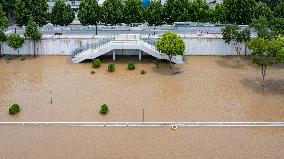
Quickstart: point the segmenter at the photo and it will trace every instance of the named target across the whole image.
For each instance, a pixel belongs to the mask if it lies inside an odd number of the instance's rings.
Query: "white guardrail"
[[[170,127],[174,126],[189,127],[207,127],[211,126],[216,127],[284,127],[284,122],[54,122],[46,121],[48,122],[41,121],[37,121],[39,122],[0,122],[0,126],[8,125],[12,125],[33,126],[56,126],[54,125],[61,126],[117,126],[121,127],[125,126],[140,127],[151,127],[149,126],[156,127]]]

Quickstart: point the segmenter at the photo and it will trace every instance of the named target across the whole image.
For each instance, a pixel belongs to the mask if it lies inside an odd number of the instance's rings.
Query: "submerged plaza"
[[[98,1],[94,0],[69,1],[23,0],[14,1],[2,0],[0,12],[0,39],[1,43],[0,66],[0,147],[0,159],[19,158],[170,158],[267,159],[281,159],[284,153],[284,16],[281,9],[284,5],[282,1],[230,0],[219,1],[187,0],[148,1],[132,0],[121,1],[117,0]]]

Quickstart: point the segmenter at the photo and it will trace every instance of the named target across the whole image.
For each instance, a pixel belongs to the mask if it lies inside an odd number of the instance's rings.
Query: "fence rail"
[[[170,127],[176,125],[174,126],[189,127],[207,127],[211,126],[216,127],[284,127],[284,122],[54,122],[46,121],[48,122],[40,121],[42,122],[37,121],[39,122],[0,122],[0,126],[8,125],[12,125],[33,126],[116,126],[121,127],[125,126],[140,127],[151,127],[149,126],[156,127]]]

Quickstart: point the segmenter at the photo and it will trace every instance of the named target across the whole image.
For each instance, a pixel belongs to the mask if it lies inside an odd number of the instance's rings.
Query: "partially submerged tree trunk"
[[[170,67],[171,69],[172,67],[172,55],[169,55]]]
[[[33,40],[34,50],[34,56],[36,56],[36,42],[37,41]]]

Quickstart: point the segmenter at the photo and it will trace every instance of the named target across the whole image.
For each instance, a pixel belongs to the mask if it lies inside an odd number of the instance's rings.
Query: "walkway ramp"
[[[87,59],[94,59],[100,56],[108,53],[112,51],[113,51],[113,56],[115,56],[115,50],[124,49],[132,49],[140,50],[139,55],[139,60],[141,56],[141,51],[150,55],[158,59],[165,60],[169,60],[168,56],[159,52],[156,48],[155,41],[153,41],[149,39],[142,39],[141,40],[140,35],[132,35],[124,34],[126,35],[121,35],[114,38],[103,39],[98,41],[95,43],[91,44],[87,44],[73,51],[74,55],[69,61],[69,62],[74,63],[79,63]],[[175,56],[172,58],[172,62],[178,64],[183,64],[183,57],[181,56]]]

